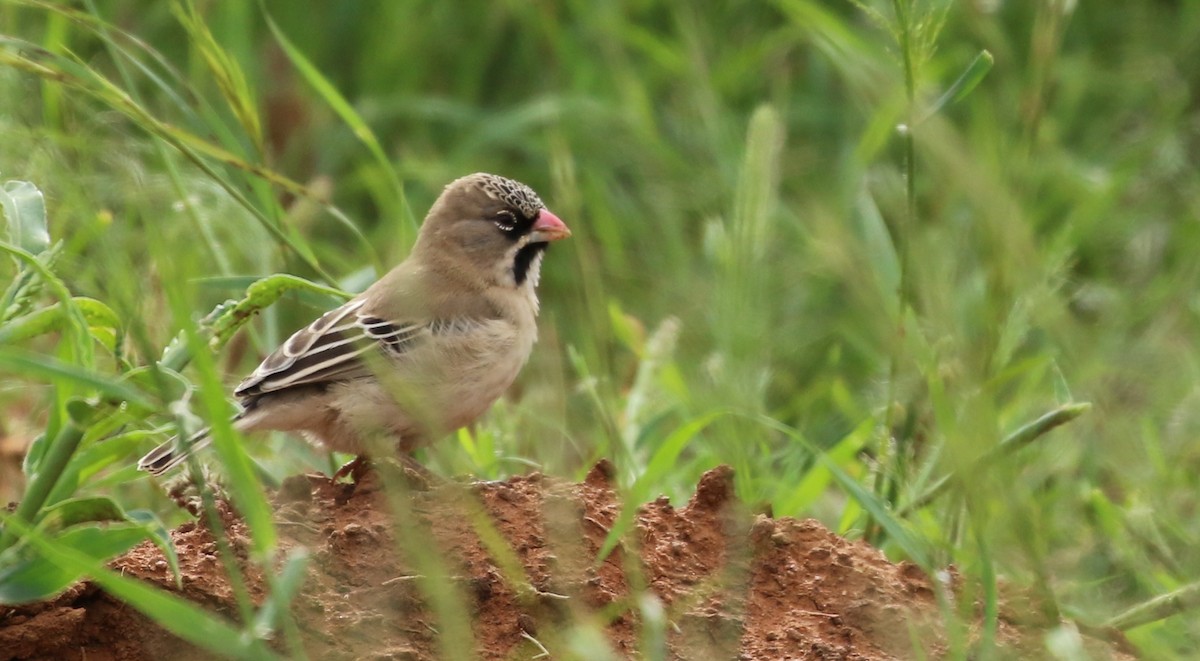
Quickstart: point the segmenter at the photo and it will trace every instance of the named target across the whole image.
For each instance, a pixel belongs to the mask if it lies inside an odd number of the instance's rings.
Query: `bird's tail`
[[[157,476],[163,474],[184,462],[190,454],[210,444],[209,429],[205,428],[195,433],[185,441],[181,442],[178,436],[172,438],[156,447],[140,459],[138,463],[138,468]]]

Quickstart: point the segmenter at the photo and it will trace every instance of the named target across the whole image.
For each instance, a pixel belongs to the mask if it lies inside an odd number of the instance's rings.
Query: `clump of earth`
[[[892,563],[869,544],[842,539],[815,521],[753,515],[733,498],[733,470],[722,466],[705,473],[689,503],[676,509],[665,498],[640,506],[627,533],[601,563],[595,561],[618,519],[622,504],[611,482],[612,467],[602,462],[579,484],[533,474],[498,482],[438,484],[399,492],[383,488],[375,472],[356,485],[334,482],[323,476],[291,477],[274,496],[282,549],[309,549],[308,577],[290,608],[305,655],[317,659],[439,659],[462,653],[484,659],[558,658],[579,653],[579,639],[567,633],[580,621],[592,622],[617,657],[641,658],[650,646],[665,645],[668,657],[682,659],[882,659],[941,658],[952,652],[943,623],[946,604],[960,612],[953,574],[937,583],[912,563]],[[51,601],[0,609],[0,659],[209,659],[212,655],[177,638],[91,583],[82,582]],[[172,531],[183,580],[180,589],[159,549],[147,542],[115,560],[111,567],[181,595],[236,620],[238,607],[214,538],[206,526],[194,521]],[[1045,630],[1060,623],[1035,621],[1004,609],[995,636],[1011,658],[1042,657]],[[226,536],[240,561],[251,598],[261,599],[267,592],[262,573],[246,561],[251,543],[246,525],[228,505],[220,505]],[[1084,638],[1092,658],[1133,658],[1123,641]],[[441,620],[427,595],[429,584],[440,585],[454,600],[454,616]]]

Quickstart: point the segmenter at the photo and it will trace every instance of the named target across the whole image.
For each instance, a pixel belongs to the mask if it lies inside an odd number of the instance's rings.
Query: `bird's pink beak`
[[[537,219],[532,227],[531,236],[533,242],[549,242],[564,239],[570,236],[571,232],[562,220],[547,209],[542,208]]]

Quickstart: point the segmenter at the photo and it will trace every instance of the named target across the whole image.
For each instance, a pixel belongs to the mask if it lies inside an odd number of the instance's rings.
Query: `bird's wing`
[[[235,390],[235,397],[249,398],[294,387],[342,381],[372,375],[372,370],[362,356],[369,351],[382,350],[385,355],[398,356],[408,351],[423,336],[432,331],[428,322],[403,322],[391,321],[364,311],[364,299],[359,297],[323,315],[307,327],[298,331],[262,362]]]

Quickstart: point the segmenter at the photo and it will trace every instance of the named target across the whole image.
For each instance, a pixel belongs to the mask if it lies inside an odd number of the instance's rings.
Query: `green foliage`
[[[10,281],[0,301],[0,406],[39,429],[24,464],[28,485],[0,540],[0,594],[44,595],[87,573],[164,622],[184,607],[103,573],[102,561],[132,539],[163,539],[156,517],[180,517],[130,465],[177,428],[214,424],[215,453],[274,585],[266,606],[246,613],[223,653],[249,655],[272,630],[284,630],[304,558],[275,559],[273,523],[257,478],[329,463],[283,436],[244,444],[228,429],[226,387],[279,340],[407,254],[417,219],[447,181],[474,170],[496,171],[531,183],[575,234],[549,254],[542,282],[542,341],[518,388],[480,425],[422,454],[438,472],[496,478],[534,468],[577,478],[602,456],[614,460],[628,506],[663,492],[679,500],[713,464],[733,464],[740,496],[784,515],[815,516],[900,558],[962,567],[992,634],[1005,584],[1030,587],[1044,612],[1124,629],[1148,656],[1171,657],[1200,644],[1200,628],[1187,615],[1200,571],[1196,434],[1200,432],[1197,182],[1196,71],[1200,9],[1195,3],[949,2],[934,0],[687,3],[316,3],[83,2],[82,7],[35,0],[0,0],[0,93],[10,101],[0,115],[1,193]],[[648,656],[660,649],[653,604],[642,604]],[[583,622],[564,639],[592,651],[599,629]],[[609,543],[618,542],[632,519],[623,516]],[[453,613],[455,595],[444,594],[439,613]],[[1047,650],[1070,649],[1070,640],[1051,637]],[[212,618],[210,634],[235,626]]]

